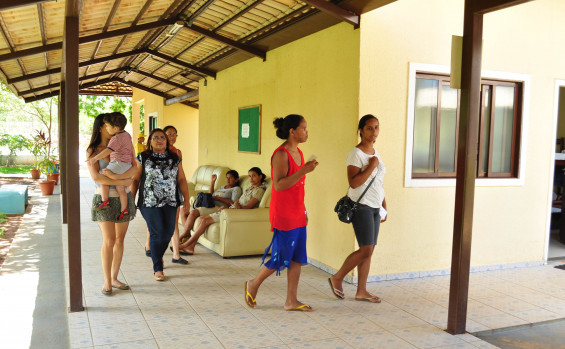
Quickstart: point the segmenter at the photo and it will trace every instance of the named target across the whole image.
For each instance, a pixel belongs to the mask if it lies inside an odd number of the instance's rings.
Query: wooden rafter
[[[175,0],[175,2],[169,6],[165,12],[159,19],[165,19],[165,18],[173,20],[184,13],[187,9],[191,7],[196,0],[191,0],[184,6],[181,4],[186,0]],[[150,47],[154,42],[159,37],[164,33],[165,29],[163,29],[154,31],[153,33],[147,33],[136,48],[143,47]],[[124,65],[127,66],[131,65],[138,57],[137,56],[127,60]],[[150,57],[148,54],[137,66],[137,67],[143,64]]]
[[[188,92],[195,90],[193,89],[188,87],[174,82],[172,81],[144,71],[140,70],[134,70],[131,72],[136,73],[145,76],[145,77],[153,79],[158,81],[161,83],[167,84],[173,86],[177,88],[183,89]]]
[[[217,32],[218,31],[225,26],[229,24],[246,13],[254,8],[264,0],[255,0],[245,8],[226,20],[215,28],[214,27],[213,32]]]
[[[107,18],[104,26],[102,30],[102,34],[103,33],[107,32],[110,25],[113,19],[121,1],[122,0],[115,0],[111,10]],[[97,44],[90,59],[93,60],[96,56],[102,43],[102,40],[98,40]],[[90,68],[90,66],[89,65],[86,69],[84,74],[87,75]]]
[[[103,57],[88,61],[80,62],[78,67],[88,67],[86,66],[107,62],[115,59],[119,59],[134,55],[139,54],[144,52],[144,50],[135,50],[121,53],[116,55],[112,55]],[[61,72],[61,68],[59,67],[36,73],[24,75],[13,79],[8,79],[8,84],[11,84],[23,81],[58,73]]]
[[[34,97],[24,98],[25,103],[27,103],[55,96],[59,96],[60,90],[56,90],[54,91],[53,91],[35,96]],[[116,81],[116,78],[107,78],[109,79],[100,80],[96,82],[93,82],[85,84],[80,88],[87,88],[92,87],[111,82]]]
[[[252,55],[256,56],[265,60],[266,58],[266,52],[257,48],[242,43],[228,38],[224,36],[218,34],[196,25],[191,25],[187,22],[185,22],[185,26],[190,30],[200,34],[208,37],[214,40],[237,49]]]
[[[197,18],[211,6],[216,0],[207,0],[205,4],[202,5],[193,13],[191,15],[186,21],[187,25],[191,26]]]
[[[79,82],[92,79],[102,77],[127,70],[124,68],[115,69],[94,74],[84,76],[79,78]],[[61,83],[52,84],[28,90],[18,92],[19,97],[26,95],[43,91],[51,89],[58,88]],[[83,88],[83,86],[80,87]]]
[[[79,43],[83,44],[125,35],[138,32],[167,26],[175,22],[174,20],[159,20],[161,21],[152,22],[139,25],[136,25],[126,28],[114,30],[108,32],[86,36],[79,38]],[[11,60],[41,53],[62,49],[62,42],[58,42],[28,49],[15,51],[11,48],[11,53],[2,55],[0,55],[0,62]]]
[[[45,46],[46,44],[45,26],[44,22],[43,13],[43,4],[38,2],[37,7],[39,20],[41,36],[42,41],[42,45]],[[44,53],[45,67],[46,70],[49,69],[49,62],[47,53]],[[49,84],[51,80],[50,75],[48,78],[48,84]]]
[[[115,78],[115,81],[119,81],[125,84],[127,84],[138,89],[143,90],[145,91],[164,98],[168,98],[171,97],[167,95],[160,91],[152,89],[143,85],[138,84],[131,81],[126,81],[122,79]]]
[[[342,8],[329,1],[321,0],[300,0],[318,9],[323,12],[333,16],[334,17],[353,25],[356,28],[358,28],[360,23],[360,15],[356,14]]]
[[[11,10],[20,7],[43,3],[46,2],[51,1],[53,0],[3,0],[0,4],[0,11]]]
[[[475,13],[481,14],[485,14],[491,12],[522,4],[533,0],[474,0],[474,9]]]
[[[10,51],[12,53],[14,52],[14,48],[10,36],[6,32],[2,26],[0,26],[0,32]],[[20,59],[16,59],[16,61],[21,70],[25,76],[26,72],[22,63]],[[30,88],[34,88],[28,80],[27,84],[28,84]],[[0,19],[2,19],[2,13],[0,13]]]
[[[192,70],[211,77],[216,77],[216,73],[214,71],[196,66],[180,60],[176,58],[168,56],[157,51],[151,50],[147,49],[149,50],[145,50],[145,52],[157,57],[175,64],[184,68]]]

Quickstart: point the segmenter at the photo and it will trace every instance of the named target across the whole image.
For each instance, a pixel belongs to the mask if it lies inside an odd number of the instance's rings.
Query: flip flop
[[[340,290],[334,287],[332,283],[331,278],[328,278],[328,281],[333,293],[338,299],[343,300],[345,297],[343,291]]]
[[[373,297],[363,298],[355,298],[356,301],[362,301],[372,303],[381,303],[381,299],[380,298],[376,296],[371,296]],[[376,301],[371,301],[374,300]]]
[[[128,290],[130,289],[129,285],[125,284],[121,285],[112,285],[113,288],[116,288],[120,290]]]
[[[193,255],[193,253],[187,252],[183,249],[179,249],[179,254],[182,256],[189,256]],[[174,253],[173,247],[171,245],[170,247],[170,251]]]
[[[251,294],[249,292],[247,288],[248,281],[246,281],[244,285],[245,291],[245,301],[248,306],[252,308],[255,308],[256,304],[256,298],[253,298]],[[248,297],[250,298],[253,303],[249,302]]]
[[[287,311],[297,311],[308,312],[312,312],[313,310],[313,308],[306,304],[303,304],[295,308],[291,309],[284,309]]]

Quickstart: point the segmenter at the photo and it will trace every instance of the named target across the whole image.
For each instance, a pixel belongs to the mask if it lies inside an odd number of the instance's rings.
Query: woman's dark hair
[[[264,173],[262,172],[260,168],[256,167],[252,167],[248,172],[254,171],[257,175],[261,176],[261,183],[264,183],[266,179],[266,177]]]
[[[177,129],[173,126],[171,125],[167,125],[169,126],[165,126],[163,129],[163,133],[164,131],[166,135],[167,130],[172,129],[170,128],[174,129],[174,131],[178,133]]]
[[[171,169],[173,168],[175,164],[180,158],[177,154],[170,152],[169,148],[170,146],[168,139],[168,138],[163,130],[159,128],[154,128],[150,133],[148,137],[147,144],[147,149],[142,153],[146,156],[151,156],[153,152],[152,146],[151,145],[151,141],[155,133],[160,132],[165,136],[166,143],[165,152],[167,152],[174,160],[173,164],[172,162],[171,165]]]
[[[100,144],[102,140],[101,134],[100,130],[103,125],[104,127],[104,118],[107,114],[103,113],[98,115],[95,119],[93,123],[91,139],[89,144],[87,148],[91,150],[91,156],[95,154],[96,153],[96,149]]]
[[[239,179],[239,175],[237,171],[235,170],[230,170],[226,173],[226,177],[229,174],[233,176],[236,181],[236,186],[240,186]]]
[[[289,136],[290,129],[294,129],[298,128],[301,122],[304,118],[303,116],[296,114],[290,114],[283,118],[278,118],[274,119],[273,123],[275,128],[277,129],[276,132],[277,137],[287,140]]]
[[[363,129],[367,122],[368,121],[372,119],[377,119],[375,120],[379,121],[378,118],[371,114],[366,114],[359,120],[358,129],[358,131]]]

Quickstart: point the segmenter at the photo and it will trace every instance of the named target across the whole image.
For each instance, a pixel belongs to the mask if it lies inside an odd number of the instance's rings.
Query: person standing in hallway
[[[138,155],[145,150],[145,144],[144,146],[145,137],[143,133],[139,133],[137,136],[137,142],[135,145],[135,153],[136,157]]]
[[[273,123],[276,129],[276,136],[285,140],[274,152],[271,158],[271,164],[272,190],[270,206],[270,219],[273,236],[271,244],[265,251],[263,258],[263,263],[272,245],[271,257],[262,267],[255,278],[245,282],[245,300],[248,307],[255,308],[257,304],[256,300],[258,291],[263,281],[275,272],[278,276],[282,270],[287,269],[287,294],[284,309],[288,311],[314,311],[312,307],[299,301],[297,297],[297,291],[301,270],[301,266],[307,264],[306,241],[306,231],[307,219],[304,201],[304,187],[306,174],[310,173],[317,167],[318,163],[315,159],[305,162],[302,152],[297,145],[308,140],[307,122],[301,115],[291,114],[283,118],[276,118]]]
[[[165,281],[166,279],[163,273],[163,256],[169,244],[176,224],[177,208],[183,204],[182,198],[189,198],[188,186],[180,157],[170,150],[168,138],[162,129],[154,129],[149,136],[147,150],[140,154],[141,160],[141,174],[138,193],[138,207],[146,222],[150,233],[150,252],[153,263],[154,277],[155,281]],[[188,211],[188,206],[184,206],[184,210]]]
[[[375,116],[368,114],[361,118],[358,125],[358,132],[362,141],[347,155],[347,173],[349,185],[348,195],[353,201],[357,201],[363,192],[367,189],[360,201],[352,219],[352,223],[359,248],[348,256],[337,273],[328,279],[333,294],[340,299],[345,299],[342,284],[343,280],[348,273],[356,267],[358,268],[358,285],[355,300],[373,303],[380,303],[382,299],[369,293],[366,287],[372,257],[379,233],[380,223],[386,221],[386,202],[383,181],[386,169],[377,150],[373,147],[381,129],[379,121]]]
[[[175,229],[171,241],[170,251],[173,252],[172,263],[184,265],[188,264],[188,261],[179,255],[190,255],[184,251],[179,251],[179,233],[178,222],[180,209],[180,205],[177,209]],[[176,128],[171,125],[167,125],[163,130],[168,138],[169,146],[169,151],[173,153],[178,155],[182,161],[182,151],[174,146],[176,142],[178,136]],[[146,245],[146,255],[150,256],[150,234],[148,228],[147,232]]]
[[[131,214],[123,220],[117,220],[120,210],[120,200],[114,185],[128,186],[132,184],[131,178],[137,172],[137,166],[133,166],[122,175],[113,175],[107,172],[112,178],[100,173],[100,169],[104,169],[110,164],[110,158],[107,156],[95,162],[87,161],[88,170],[96,185],[96,192],[93,198],[93,203],[100,202],[101,198],[101,185],[109,185],[109,209],[101,211],[91,210],[91,217],[93,221],[98,221],[103,237],[101,252],[101,258],[104,277],[104,284],[101,292],[105,295],[112,295],[112,288],[128,290],[129,286],[118,280],[118,276],[124,249],[124,240],[130,220],[134,219],[136,211],[134,197],[129,189],[126,189],[127,199],[127,208]],[[104,117],[109,114],[99,114],[94,121],[90,143],[86,151],[87,159],[93,158],[104,151],[107,147],[112,136],[107,130],[104,123]],[[137,164],[132,151],[132,163]]]

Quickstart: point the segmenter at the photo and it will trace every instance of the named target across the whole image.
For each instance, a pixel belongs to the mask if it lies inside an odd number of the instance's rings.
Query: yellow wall
[[[402,0],[363,15],[361,23],[360,88],[360,115],[373,112],[381,118],[381,132],[376,144],[387,167],[385,187],[390,216],[389,221],[383,224],[370,275],[445,269],[450,267],[454,202],[454,187],[440,188],[404,188],[409,62],[449,66],[451,35],[462,35],[463,1],[422,0]],[[472,258],[471,265],[476,266],[543,260],[544,255],[549,199],[548,189],[553,169],[550,158],[554,148],[553,110],[555,80],[565,78],[565,67],[562,63],[565,49],[560,42],[565,34],[565,2],[558,0],[539,0],[487,15],[484,20],[483,69],[531,75],[530,115],[528,131],[522,136],[527,137],[526,162],[525,185],[515,187],[476,187]]]
[[[268,52],[266,61],[254,58],[218,73],[217,79],[207,79],[207,87],[200,83],[200,109],[199,164],[219,164],[235,169],[243,176],[251,166],[258,166],[270,176],[270,158],[275,148],[284,141],[276,138],[272,122],[274,118],[296,113],[303,115],[308,122],[309,140],[300,146],[307,160],[311,154],[317,155],[320,165],[306,179],[306,206],[310,213],[308,229],[308,251],[309,257],[337,269],[354,247],[354,238],[350,226],[340,223],[333,212],[335,202],[347,189],[345,157],[356,141],[356,126],[358,118],[359,52],[359,31],[346,24],[340,24]],[[237,153],[238,107],[262,104],[261,154]]]
[[[146,141],[149,134],[148,129],[148,116],[153,113],[157,113],[158,121],[158,127],[163,128],[168,125],[172,125],[177,129],[178,137],[175,146],[181,150],[183,154],[183,168],[188,179],[198,166],[198,136],[199,114],[198,110],[182,104],[178,103],[165,107],[163,98],[135,88],[134,87],[132,100],[133,104],[133,117],[132,126],[134,135],[139,134],[139,106],[143,103],[145,112],[145,129]]]

